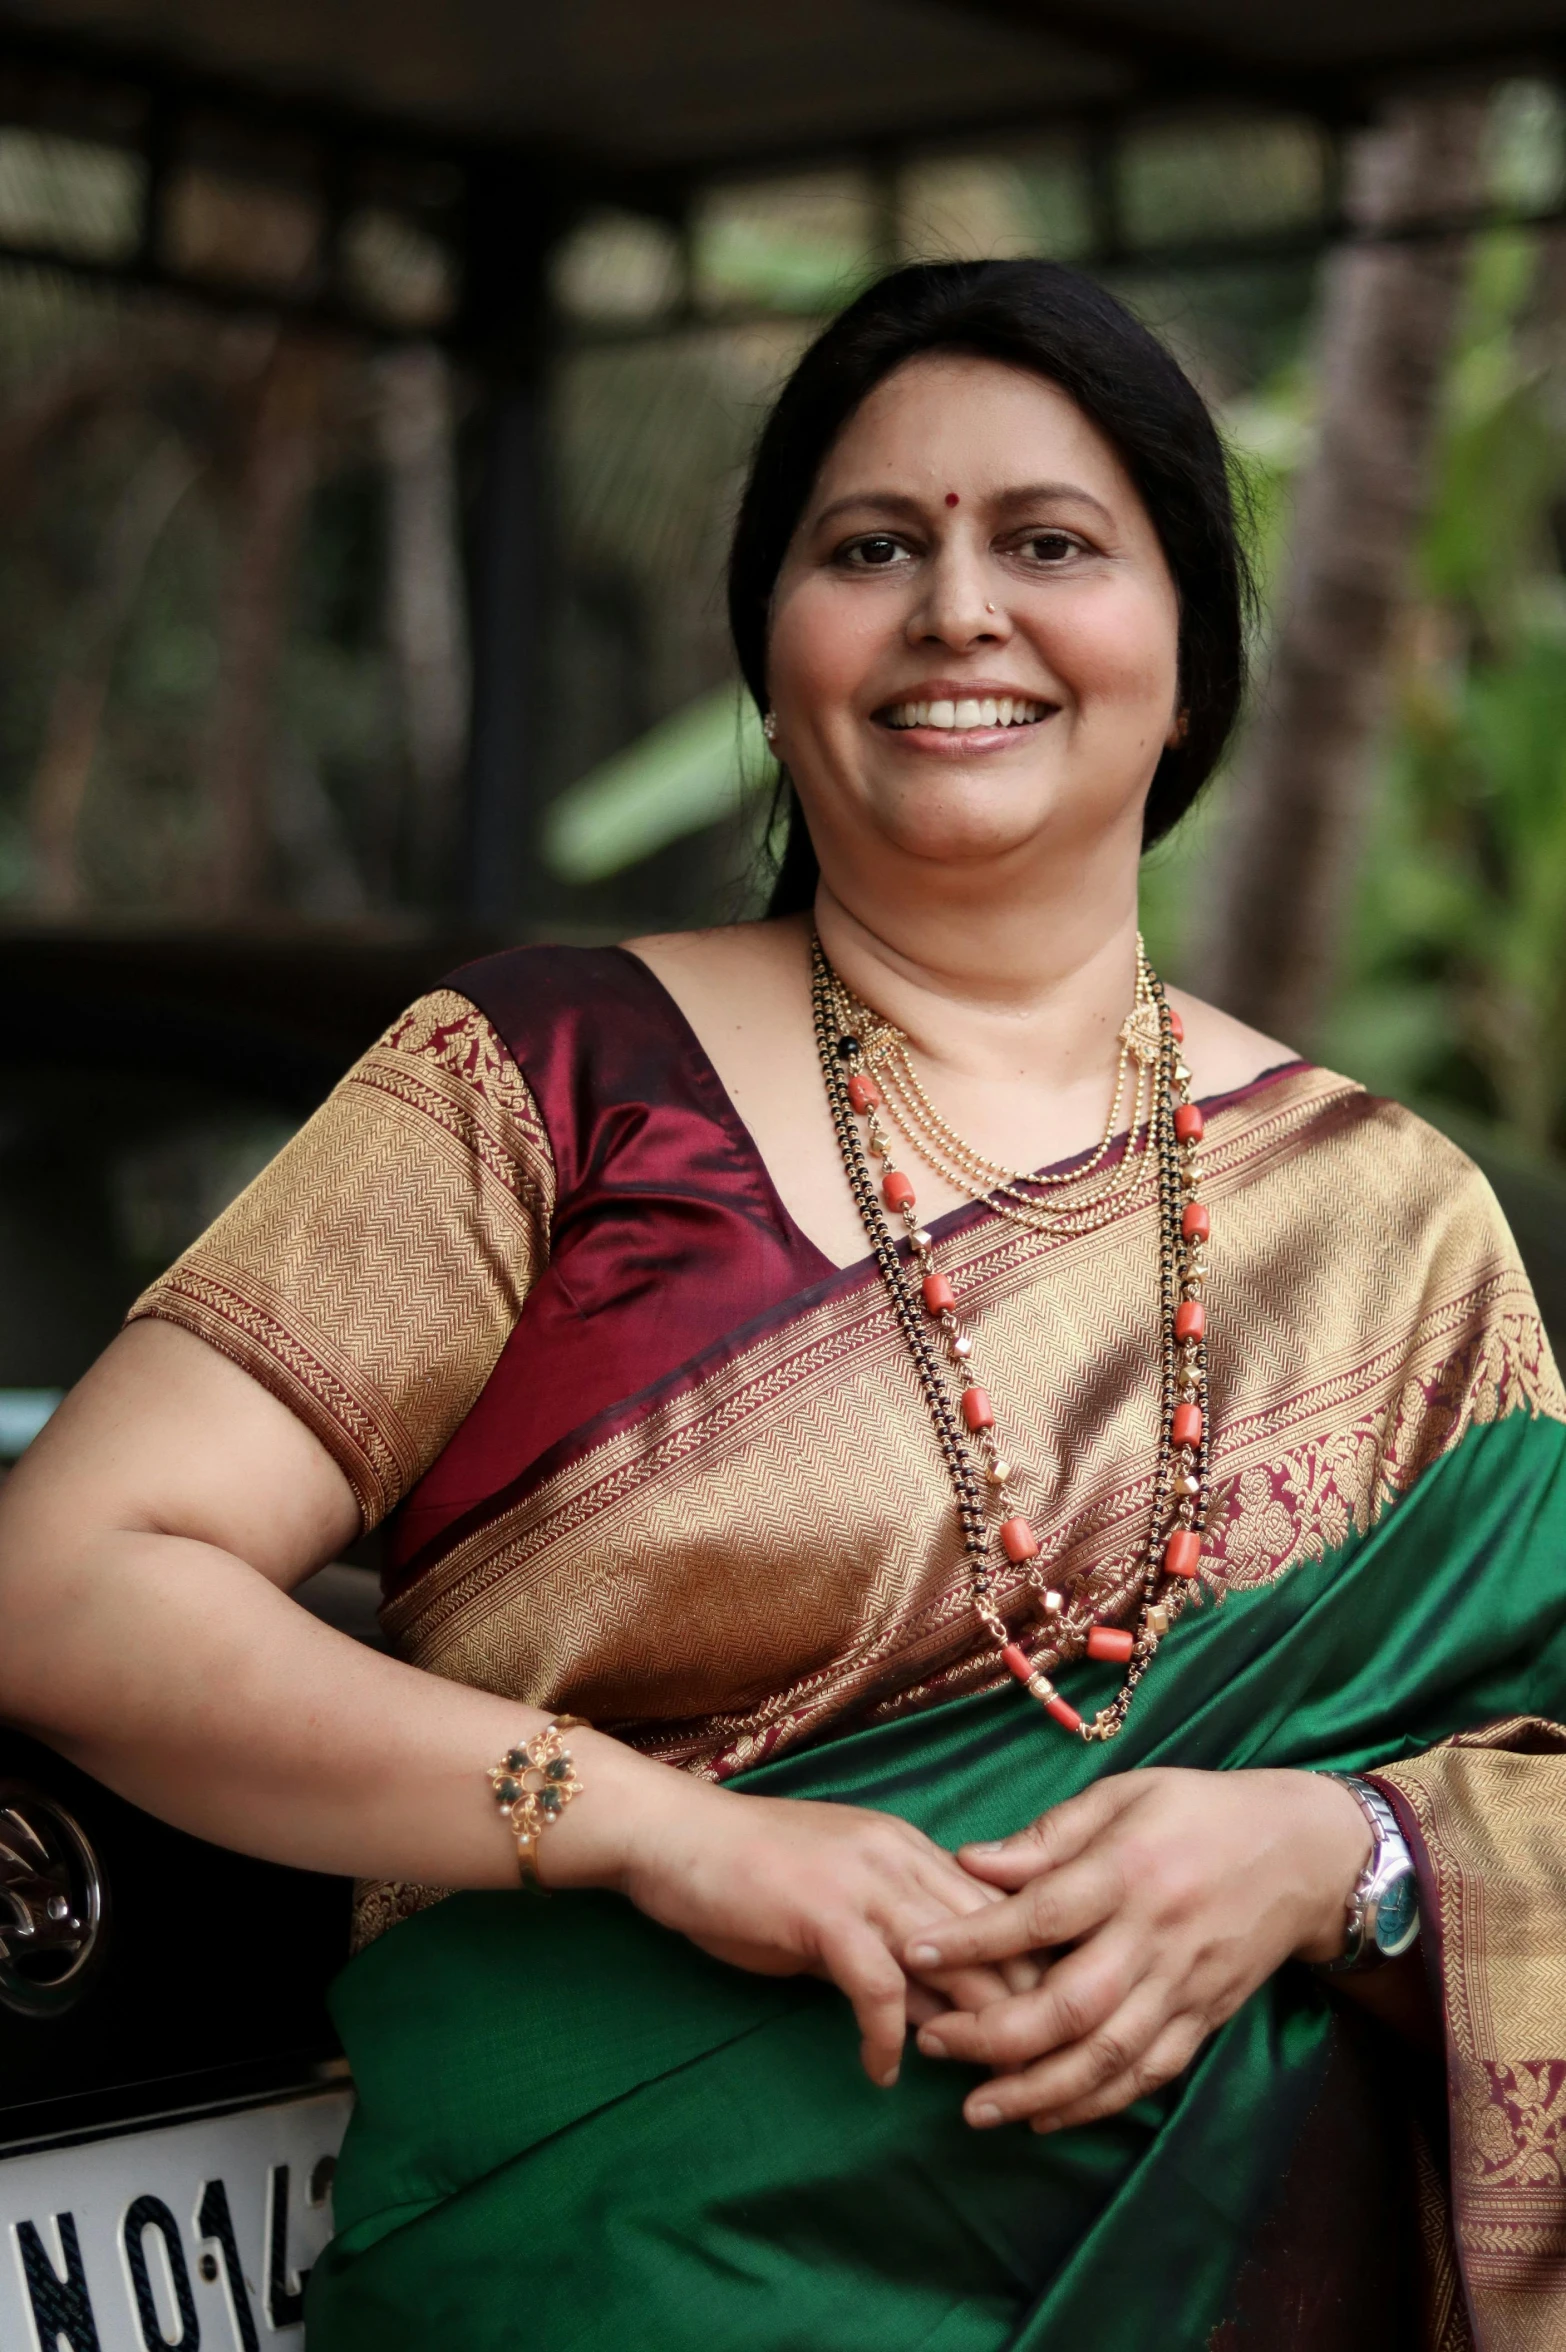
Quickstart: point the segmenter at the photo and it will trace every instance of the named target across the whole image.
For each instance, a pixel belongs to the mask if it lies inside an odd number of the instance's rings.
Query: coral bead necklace
[[[1210,1492],[1206,1287],[1209,1212],[1198,1196],[1202,1112],[1189,1098],[1191,1075],[1181,1056],[1182,1027],[1137,939],[1136,1001],[1120,1033],[1115,1090],[1103,1139],[1075,1169],[1035,1176],[1001,1167],[970,1147],[935,1110],[914,1071],[908,1039],[843,986],[817,938],[812,943],[812,1013],[828,1101],[848,1180],[920,1382],[953,1488],[974,1608],[1006,1666],[1060,1726],[1089,1740],[1114,1738],[1164,1635],[1194,1591]],[[927,1164],[955,1186],[976,1191],[999,1213],[1035,1230],[1084,1234],[1114,1217],[1153,1164],[1156,1177],[1161,1336],[1154,1490],[1131,1625],[1110,1623],[1096,1612],[1089,1578],[1068,1597],[1047,1579],[1038,1538],[1014,1495],[990,1394],[980,1383],[951,1277],[935,1265],[935,1240],[919,1220],[914,1182],[896,1163],[883,1114]],[[1044,1671],[1084,1656],[1126,1669],[1117,1698],[1086,1722]],[[1001,1616],[1001,1593],[1019,1570],[1034,1598],[1045,1637],[1035,1657]],[[1119,1163],[1096,1175],[1111,1149],[1133,1064],[1131,1123]],[[909,1254],[901,1255],[890,1217],[902,1224]]]

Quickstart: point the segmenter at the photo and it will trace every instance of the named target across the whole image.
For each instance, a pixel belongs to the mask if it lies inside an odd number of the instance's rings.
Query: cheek
[[[1150,591],[1119,589],[1111,594],[1085,599],[1044,618],[1039,637],[1041,649],[1073,693],[1085,715],[1114,713],[1132,721],[1146,716],[1165,726],[1175,696],[1178,677],[1178,621],[1172,603]]]
[[[833,708],[852,703],[884,647],[887,630],[885,619],[870,609],[871,599],[833,595],[830,584],[813,579],[780,596],[775,606],[768,644],[768,675],[775,700],[806,705],[815,716],[828,719]]]

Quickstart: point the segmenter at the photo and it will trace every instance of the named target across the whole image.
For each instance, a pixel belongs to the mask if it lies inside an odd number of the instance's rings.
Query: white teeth
[[[896,728],[929,727],[946,731],[963,731],[984,727],[1022,725],[1039,721],[1045,714],[1045,706],[1020,697],[985,697],[903,703],[892,707],[885,722]]]

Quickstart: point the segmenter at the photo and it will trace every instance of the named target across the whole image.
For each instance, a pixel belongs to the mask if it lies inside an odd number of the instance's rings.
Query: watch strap
[[[1393,1807],[1381,1791],[1357,1775],[1328,1770],[1321,1775],[1340,1783],[1357,1802],[1371,1831],[1373,1849],[1347,1901],[1348,1931],[1345,1951],[1335,1960],[1320,1964],[1324,1973],[1337,1974],[1368,1970],[1385,1964],[1387,1958],[1370,1930],[1369,1906],[1381,1883],[1387,1848],[1396,1848],[1412,1872],[1412,1858]]]

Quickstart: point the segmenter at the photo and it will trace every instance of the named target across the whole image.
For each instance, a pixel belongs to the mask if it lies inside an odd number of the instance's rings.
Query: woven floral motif
[[[530,1095],[515,1062],[489,1022],[469,1000],[453,990],[441,989],[419,998],[384,1035],[380,1049],[402,1055],[425,1057],[463,1082],[464,1088],[525,1125],[542,1139],[543,1131]]]
[[[1237,1590],[1269,1583],[1303,1561],[1321,1557],[1355,1535],[1365,1535],[1383,1510],[1475,1425],[1490,1423],[1516,1410],[1566,1419],[1566,1396],[1530,1294],[1518,1275],[1499,1298],[1494,1282],[1478,1287],[1467,1305],[1471,1325],[1439,1359],[1346,1426],[1310,1436],[1225,1477],[1223,1437],[1205,1548],[1213,1581]]]
[[[1426,1939],[1440,1969],[1448,2047],[1452,2185],[1456,2237],[1482,2352],[1550,2352],[1566,2341],[1566,2057],[1536,2055],[1566,2042],[1566,1943],[1561,1924],[1561,1891],[1566,1882],[1566,1729],[1541,1719],[1514,1716],[1377,1771],[1376,1780],[1394,1796],[1419,1851]]]
[[[1463,2172],[1487,2186],[1559,2186],[1566,2178],[1566,2059],[1532,2062],[1469,2062],[1462,2068],[1458,2091],[1464,2128],[1460,2159]]]

